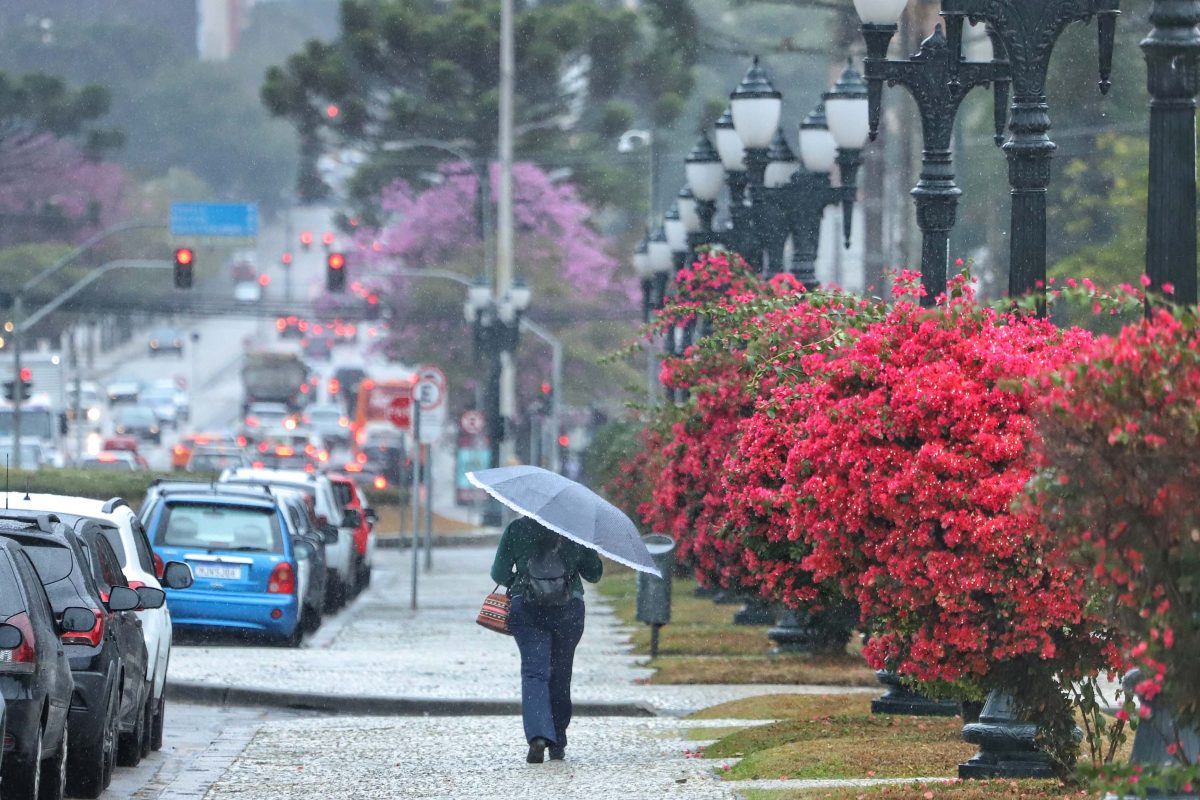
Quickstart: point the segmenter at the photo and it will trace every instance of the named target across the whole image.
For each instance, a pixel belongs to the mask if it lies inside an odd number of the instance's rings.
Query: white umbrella
[[[634,523],[625,513],[583,485],[550,471],[534,466],[520,465],[466,473],[468,480],[503,504],[568,538],[611,559],[639,571],[661,576]]]

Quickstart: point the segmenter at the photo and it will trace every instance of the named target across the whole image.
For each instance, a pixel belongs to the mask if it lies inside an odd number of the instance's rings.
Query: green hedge
[[[12,471],[9,478],[10,491],[71,495],[103,500],[116,496],[126,499],[135,509],[139,507],[149,487],[155,478],[170,480],[197,480],[195,476],[179,472],[111,472],[92,470],[42,468],[36,471]],[[392,487],[380,492],[371,487],[364,487],[369,501],[375,507],[398,504],[398,491]]]

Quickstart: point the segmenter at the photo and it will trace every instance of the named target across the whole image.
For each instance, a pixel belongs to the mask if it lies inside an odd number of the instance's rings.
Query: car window
[[[105,537],[101,536],[93,539],[97,558],[97,581],[104,585],[104,590],[109,591],[112,587],[129,586],[121,571],[113,549]]]
[[[120,533],[115,527],[107,525],[98,526],[104,538],[111,547],[114,554],[120,566],[124,567],[127,562],[123,544],[121,540]]]
[[[155,541],[160,545],[203,548],[210,550],[235,550],[271,552],[283,552],[282,536],[274,510],[237,506],[191,503],[170,504],[160,518]]]
[[[17,576],[14,572],[8,557],[0,556],[0,622],[14,615],[26,611],[22,594]]]
[[[32,562],[43,584],[53,583],[67,578],[72,573],[74,560],[71,551],[67,547],[46,541],[37,541],[29,539],[20,541],[24,550]]]
[[[353,488],[351,485],[337,481],[331,481],[331,485],[339,503],[343,508],[350,506],[354,500]]]
[[[50,601],[40,581],[36,570],[26,552],[22,550],[14,553],[14,565],[21,576],[26,587],[29,604],[28,610],[35,631],[56,630],[53,611]]]
[[[155,570],[153,560],[152,552],[147,535],[141,523],[135,518],[130,519],[133,536],[133,540],[137,554],[138,564],[144,572],[153,574]]]

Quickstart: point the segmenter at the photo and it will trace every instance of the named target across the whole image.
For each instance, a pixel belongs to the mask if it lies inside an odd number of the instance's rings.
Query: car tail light
[[[332,395],[337,395],[340,391],[340,382],[335,378],[328,381],[328,393]]]
[[[163,577],[165,568],[163,560],[157,553],[153,553],[152,558],[155,577],[161,580]]]
[[[182,456],[187,454],[188,452],[187,448],[182,445],[177,444],[173,449],[173,453],[178,456]]]
[[[105,613],[101,610],[94,610],[95,622],[91,630],[84,632],[71,632],[63,633],[60,638],[64,644],[72,644],[97,646],[101,643],[104,633],[104,619]]]
[[[267,442],[263,441],[258,444],[258,448],[259,452],[263,452],[263,453],[267,452],[269,446]]]
[[[296,589],[295,573],[290,563],[284,562],[276,565],[271,574],[268,584],[268,593],[294,594]]]
[[[276,320],[276,325],[277,331],[283,332],[287,326],[287,322],[281,318]]]
[[[301,394],[307,394],[310,390],[310,385],[307,383],[301,385],[299,390]],[[293,426],[294,428],[294,423]]]
[[[240,447],[245,447],[248,443],[247,437],[239,435],[236,439],[237,445]]]
[[[388,483],[386,478],[382,476],[377,476],[373,482],[374,487],[378,490],[382,490],[387,488]]]
[[[27,613],[22,612],[8,618],[5,622],[19,629],[23,633],[22,642],[17,648],[9,650],[0,650],[0,672],[33,672],[36,665],[36,649],[33,628]]]
[[[316,470],[314,465],[310,463],[306,463],[303,470],[307,473],[315,473]]]
[[[295,451],[293,448],[285,446],[280,446],[276,448],[276,456],[286,457],[295,456]]]
[[[128,583],[129,588],[136,590],[140,588],[144,588],[146,585],[143,581],[131,580]]]
[[[264,468],[264,463],[261,461],[254,461],[251,466],[256,469],[260,469]]]
[[[253,416],[247,416],[244,423],[248,427],[256,427],[260,425],[260,421],[257,417]]]
[[[344,467],[344,471],[352,473],[360,473],[364,470],[361,465],[356,463],[347,463]]]
[[[316,452],[315,445],[309,443],[305,445],[304,450],[305,454],[309,456],[314,456]]]
[[[356,462],[360,464],[366,464],[368,460],[367,453],[359,452],[355,457]]]

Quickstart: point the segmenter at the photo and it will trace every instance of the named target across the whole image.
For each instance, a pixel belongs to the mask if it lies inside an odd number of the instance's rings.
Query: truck
[[[245,355],[241,372],[243,391],[243,414],[253,402],[277,402],[286,404],[290,410],[299,410],[305,404],[309,370],[301,358],[294,353],[271,351],[253,351]]]
[[[67,427],[67,381],[64,360],[59,353],[51,351],[35,351],[22,354],[22,370],[28,370],[31,395],[22,403],[21,442],[36,439],[43,448],[52,454],[52,464],[61,465],[65,457],[63,437]],[[14,433],[14,417],[13,402],[0,398],[0,439],[11,446]],[[6,354],[0,361],[0,384],[16,380],[12,355]]]

